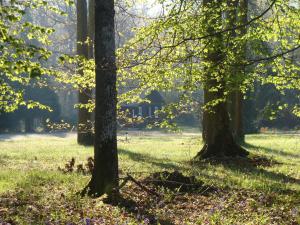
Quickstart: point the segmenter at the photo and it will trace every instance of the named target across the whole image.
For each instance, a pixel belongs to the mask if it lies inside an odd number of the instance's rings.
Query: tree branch
[[[244,66],[249,66],[262,61],[267,61],[275,59],[279,57],[281,57],[287,54],[295,51],[299,49],[300,49],[300,45],[297,46],[291,49],[279,53],[268,57],[255,59],[249,60],[249,62],[245,64],[242,65]],[[236,66],[235,64],[234,66]]]

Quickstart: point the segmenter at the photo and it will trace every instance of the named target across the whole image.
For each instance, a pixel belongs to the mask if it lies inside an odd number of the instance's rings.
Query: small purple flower
[[[215,208],[211,208],[209,211],[209,214],[214,214],[216,210]]]
[[[89,218],[85,218],[85,224],[87,225],[91,225],[92,223],[91,224],[92,220]]]
[[[240,207],[245,207],[246,206],[246,202],[245,201],[241,201],[239,204]]]
[[[144,221],[145,224],[150,224],[150,220],[147,218],[145,218]]]
[[[297,208],[293,208],[291,211],[293,217],[297,217],[299,213],[299,210]]]

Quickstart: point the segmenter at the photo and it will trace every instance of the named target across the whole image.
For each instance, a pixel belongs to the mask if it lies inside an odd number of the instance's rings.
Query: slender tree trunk
[[[237,142],[243,143],[245,139],[245,137],[243,125],[243,94],[241,90],[237,88],[234,92],[233,95],[233,102],[234,100],[233,108],[234,106],[233,123],[234,137]],[[244,24],[247,22],[248,18],[248,0],[240,0],[238,10],[238,15],[237,19],[239,24]],[[240,61],[241,61],[245,60],[246,56],[246,42],[242,47],[240,55]],[[247,27],[243,26],[240,30],[240,35],[242,36],[246,35],[247,31]],[[241,67],[238,72],[240,76],[245,76],[246,74],[245,67]]]
[[[96,73],[96,101],[95,124],[95,133],[94,158],[95,162],[91,180],[83,192],[95,197],[103,195],[105,193],[111,195],[118,186],[118,166],[117,143],[117,133],[116,110],[117,99],[116,82],[115,48],[114,14],[114,0],[95,0],[95,51]]]
[[[234,131],[234,137],[237,142],[242,143],[245,141],[245,137],[243,125],[244,124],[243,119],[243,93],[240,91],[235,91],[235,112]]]
[[[88,14],[88,33],[89,41],[88,54],[88,58],[90,59],[94,59],[94,48],[95,30],[95,0],[89,0],[89,4],[88,9],[89,13]],[[91,119],[93,124],[95,121],[95,114],[94,110],[91,114]],[[92,92],[93,96],[95,93],[95,89],[93,89]]]
[[[236,82],[232,82],[236,85],[232,87],[233,92],[229,94],[228,104],[230,116],[231,124],[231,128],[233,132],[233,136],[236,141],[240,143],[244,142],[243,121],[242,113],[243,111],[243,95],[240,89],[240,84],[236,84]],[[228,24],[227,28],[231,28],[237,25],[242,17],[239,13],[242,13],[239,5],[241,1],[243,2],[244,0],[238,1],[240,0],[228,0],[227,3],[228,7],[229,7],[227,15]],[[242,74],[241,68],[232,67],[232,79],[238,79]],[[237,37],[237,33],[235,29],[229,34],[233,38]],[[230,44],[230,48],[234,49],[234,46]],[[240,32],[239,35],[243,35]],[[238,52],[238,50],[235,51]]]
[[[233,134],[234,139],[237,140],[236,137],[237,132],[236,134],[237,113],[238,115],[237,108],[237,94],[238,90],[237,89],[239,88],[235,81],[238,77],[239,75],[239,71],[236,67],[232,67],[230,73],[232,86],[230,90],[232,90],[230,94],[229,92],[228,99],[228,108],[230,117],[231,127]],[[226,28],[230,29],[233,27],[237,25],[238,9],[238,5],[239,1],[237,0],[227,0],[227,6],[228,8],[226,14],[226,19],[227,23]],[[236,30],[233,30],[227,34],[230,36],[227,38],[229,41],[229,45],[228,43],[229,48],[233,50],[234,49],[234,45],[231,40],[231,39],[236,38],[237,34]]]
[[[207,106],[203,113],[203,137],[204,145],[201,151],[197,154],[195,158],[198,159],[214,157],[231,156],[245,156],[249,153],[235,142],[230,125],[230,121],[225,93],[225,75],[222,69],[222,62],[224,58],[223,49],[223,39],[222,35],[218,35],[208,40],[208,53],[203,58],[209,65],[206,69],[206,81],[204,85],[204,104]],[[208,18],[206,28],[207,34],[215,33],[214,26],[222,24],[222,11],[220,15],[214,19]],[[215,7],[218,12],[221,3],[213,0],[204,0],[203,3],[204,7]],[[205,16],[209,17],[212,15],[207,15]],[[218,64],[218,68],[214,67]]]
[[[231,128],[233,132],[233,136],[236,142],[237,141],[239,143],[243,143],[245,138],[244,130],[243,111],[243,101],[244,103],[243,96],[244,96],[242,92],[239,90],[235,90],[230,94],[229,103],[229,107],[231,124]]]
[[[236,94],[237,96],[237,113],[238,111],[237,117],[236,130],[237,136],[237,140],[241,142],[245,141],[244,125],[243,118],[243,112],[244,94],[240,91]],[[248,4],[249,4],[248,0],[241,0],[240,4],[241,18],[241,24],[245,24],[248,20]],[[247,50],[247,44],[246,42],[242,48],[242,60],[246,60]],[[247,28],[245,25],[241,30],[241,35],[243,35],[243,36],[247,34]],[[241,73],[245,76],[246,76],[246,70],[245,65],[242,69]]]
[[[86,58],[88,58],[88,47],[86,43],[85,43],[87,39],[88,35],[87,24],[88,26],[87,19],[87,5],[86,0],[77,0],[77,54]],[[93,133],[91,129],[91,113],[87,109],[83,108],[78,108],[78,129],[77,140],[78,144],[87,145],[93,145]],[[78,96],[78,100],[80,104],[87,104],[91,97],[93,91],[86,89],[79,91]],[[82,69],[78,69],[80,74],[84,75]],[[80,68],[83,65],[79,65]]]
[[[30,117],[26,117],[28,118],[25,118],[25,132],[28,133],[34,133],[33,120],[34,119]]]
[[[89,4],[88,11],[89,11],[88,16],[88,35],[90,43],[89,44],[88,53],[88,57],[89,59],[93,59],[94,57],[94,46],[95,28],[95,0],[89,0]]]

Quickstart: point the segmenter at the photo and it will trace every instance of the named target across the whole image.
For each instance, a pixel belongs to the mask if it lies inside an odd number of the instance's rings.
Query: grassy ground
[[[252,153],[269,157],[268,163],[264,163],[254,166],[243,160],[230,161],[222,163],[201,162],[193,165],[189,162],[201,147],[200,134],[189,133],[184,135],[175,135],[139,133],[130,136],[127,143],[124,136],[119,137],[120,176],[124,177],[128,173],[140,180],[150,173],[165,170],[173,171],[177,170],[186,175],[192,175],[214,189],[212,192],[192,193],[177,193],[164,188],[157,188],[156,192],[162,194],[160,198],[142,190],[133,183],[129,183],[120,191],[125,199],[118,205],[112,205],[106,204],[100,199],[79,198],[76,194],[89,181],[89,176],[76,173],[65,174],[57,170],[74,156],[77,164],[86,162],[87,157],[91,156],[94,149],[78,146],[74,135],[44,136],[0,136],[0,223],[23,224],[169,224],[300,224],[300,135],[273,134],[263,135],[247,135],[245,147]]]

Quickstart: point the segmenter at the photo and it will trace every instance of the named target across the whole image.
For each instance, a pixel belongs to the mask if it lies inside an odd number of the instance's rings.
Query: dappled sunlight
[[[165,198],[171,198],[163,204],[148,193],[131,183],[127,184],[121,191],[124,198],[117,206],[107,205],[100,201],[95,201],[86,198],[82,199],[76,198],[76,193],[81,190],[91,177],[76,171],[64,173],[58,170],[74,157],[77,165],[86,163],[87,158],[92,155],[93,147],[85,147],[76,145],[74,136],[59,137],[45,136],[38,138],[25,136],[20,139],[0,142],[0,193],[1,197],[0,208],[5,209],[13,216],[15,212],[8,210],[13,204],[19,211],[18,216],[28,214],[31,222],[39,221],[36,216],[43,218],[56,218],[62,221],[78,221],[82,219],[82,214],[106,221],[113,221],[107,212],[112,210],[118,219],[124,217],[134,222],[137,215],[151,221],[175,221],[175,225],[180,223],[176,215],[181,212],[181,207],[188,207],[194,211],[186,211],[184,215],[190,217],[189,221],[201,221],[200,214],[203,219],[213,216],[218,217],[218,214],[207,214],[209,210],[215,211],[220,207],[227,210],[228,220],[239,212],[231,202],[235,201],[250,212],[254,220],[261,221],[266,213],[271,213],[269,205],[277,212],[282,206],[286,207],[286,214],[292,213],[287,210],[295,206],[295,202],[300,193],[300,164],[298,160],[297,141],[289,136],[279,137],[271,135],[265,135],[263,139],[258,135],[247,135],[245,147],[254,155],[259,155],[268,157],[260,161],[254,157],[254,161],[245,161],[245,159],[228,159],[222,162],[204,160],[199,162],[191,161],[202,145],[200,136],[172,135],[132,136],[126,141],[122,141],[123,136],[119,136],[119,151],[120,177],[124,178],[129,174],[139,180],[155,172],[170,171],[179,171],[186,175],[195,177],[216,192],[208,193],[206,197],[196,193],[185,194],[183,198],[173,194],[162,188],[155,189],[157,193],[164,193]],[[260,207],[263,213],[255,213],[256,207]],[[135,192],[134,197],[131,192],[132,188]],[[171,212],[167,217],[164,212]],[[161,207],[168,211],[160,211]],[[25,143],[24,149],[19,148]],[[87,210],[86,206],[92,208]]]

